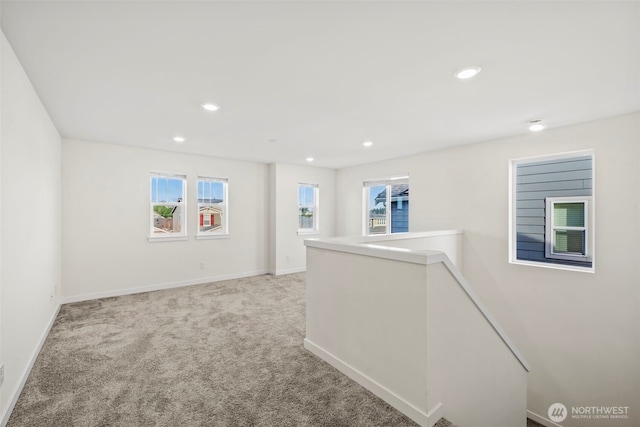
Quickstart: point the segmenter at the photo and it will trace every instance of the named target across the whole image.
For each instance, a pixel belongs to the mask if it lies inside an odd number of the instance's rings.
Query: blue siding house
[[[408,232],[409,218],[409,184],[396,184],[391,186],[391,233]],[[387,196],[385,188],[375,199],[377,203],[386,203]]]
[[[592,263],[588,260],[557,259],[548,256],[549,236],[549,216],[552,212],[547,212],[549,198],[576,197],[591,197],[593,192],[592,173],[593,168],[591,155],[548,160],[527,162],[516,167],[516,241],[517,259],[521,260],[587,267],[591,267]]]

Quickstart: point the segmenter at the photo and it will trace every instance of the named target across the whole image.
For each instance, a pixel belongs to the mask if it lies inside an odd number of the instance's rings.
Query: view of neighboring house
[[[408,232],[409,216],[409,185],[404,183],[391,185],[391,194],[390,201],[391,209],[390,213],[391,229],[391,233]],[[386,188],[378,194],[375,199],[376,207],[370,213],[370,227],[369,234],[375,234],[384,233],[386,229],[387,188]]]
[[[202,232],[214,231],[220,229],[222,225],[222,210],[218,208],[211,206],[204,206],[199,208],[199,231]]]
[[[181,230],[180,223],[180,211],[177,206],[163,206],[159,205],[154,207],[153,218],[153,230],[154,234],[165,233],[179,233]]]
[[[154,232],[158,233],[165,232],[170,232],[173,228],[173,219],[170,217],[165,217],[157,213],[154,213]]]

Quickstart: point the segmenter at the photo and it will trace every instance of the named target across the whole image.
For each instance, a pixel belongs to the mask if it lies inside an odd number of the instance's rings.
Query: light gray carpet
[[[287,426],[416,426],[412,421],[303,348],[305,319],[304,308],[304,274],[285,276],[264,276],[64,305],[44,345],[9,421],[8,426]],[[440,427],[451,425],[442,420]]]

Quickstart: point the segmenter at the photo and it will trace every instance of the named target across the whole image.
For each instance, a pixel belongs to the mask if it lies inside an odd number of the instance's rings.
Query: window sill
[[[595,267],[585,267],[557,264],[550,263],[529,261],[519,260],[509,260],[510,264],[537,267],[559,270],[572,271],[587,273],[595,273]]]
[[[315,235],[319,235],[321,233],[317,230],[298,230],[297,234],[300,236],[302,235],[305,236]]]
[[[148,236],[148,241],[151,243],[165,242],[174,241],[185,241],[189,240],[187,235],[167,236],[157,236],[153,235],[155,236]]]
[[[207,240],[222,239],[226,239],[230,238],[230,235],[225,233],[226,234],[213,234],[209,235],[201,234],[195,236],[196,240]]]
[[[576,262],[591,263],[593,259],[589,256],[577,255],[569,255],[554,253],[546,253],[544,257],[552,260],[563,261],[571,261]]]

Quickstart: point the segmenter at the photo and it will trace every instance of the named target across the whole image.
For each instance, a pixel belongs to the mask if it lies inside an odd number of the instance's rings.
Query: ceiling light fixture
[[[177,136],[173,138],[174,141],[178,143],[182,143],[186,141],[185,137]]]
[[[313,162],[314,160],[314,158],[312,157],[307,157],[306,160],[308,162]]]
[[[542,120],[533,120],[529,122],[529,130],[535,132],[541,131],[545,129],[547,127],[540,121]]]
[[[456,70],[455,76],[459,79],[463,80],[471,78],[478,74],[481,70],[481,67],[477,66],[469,66],[471,67],[466,67],[457,71]]]
[[[217,104],[209,103],[203,103],[205,104],[201,104],[201,107],[206,110],[209,111],[215,111],[219,110],[219,106],[215,105]]]
[[[371,141],[364,141],[362,145],[367,148],[372,146],[373,144],[373,142]]]

